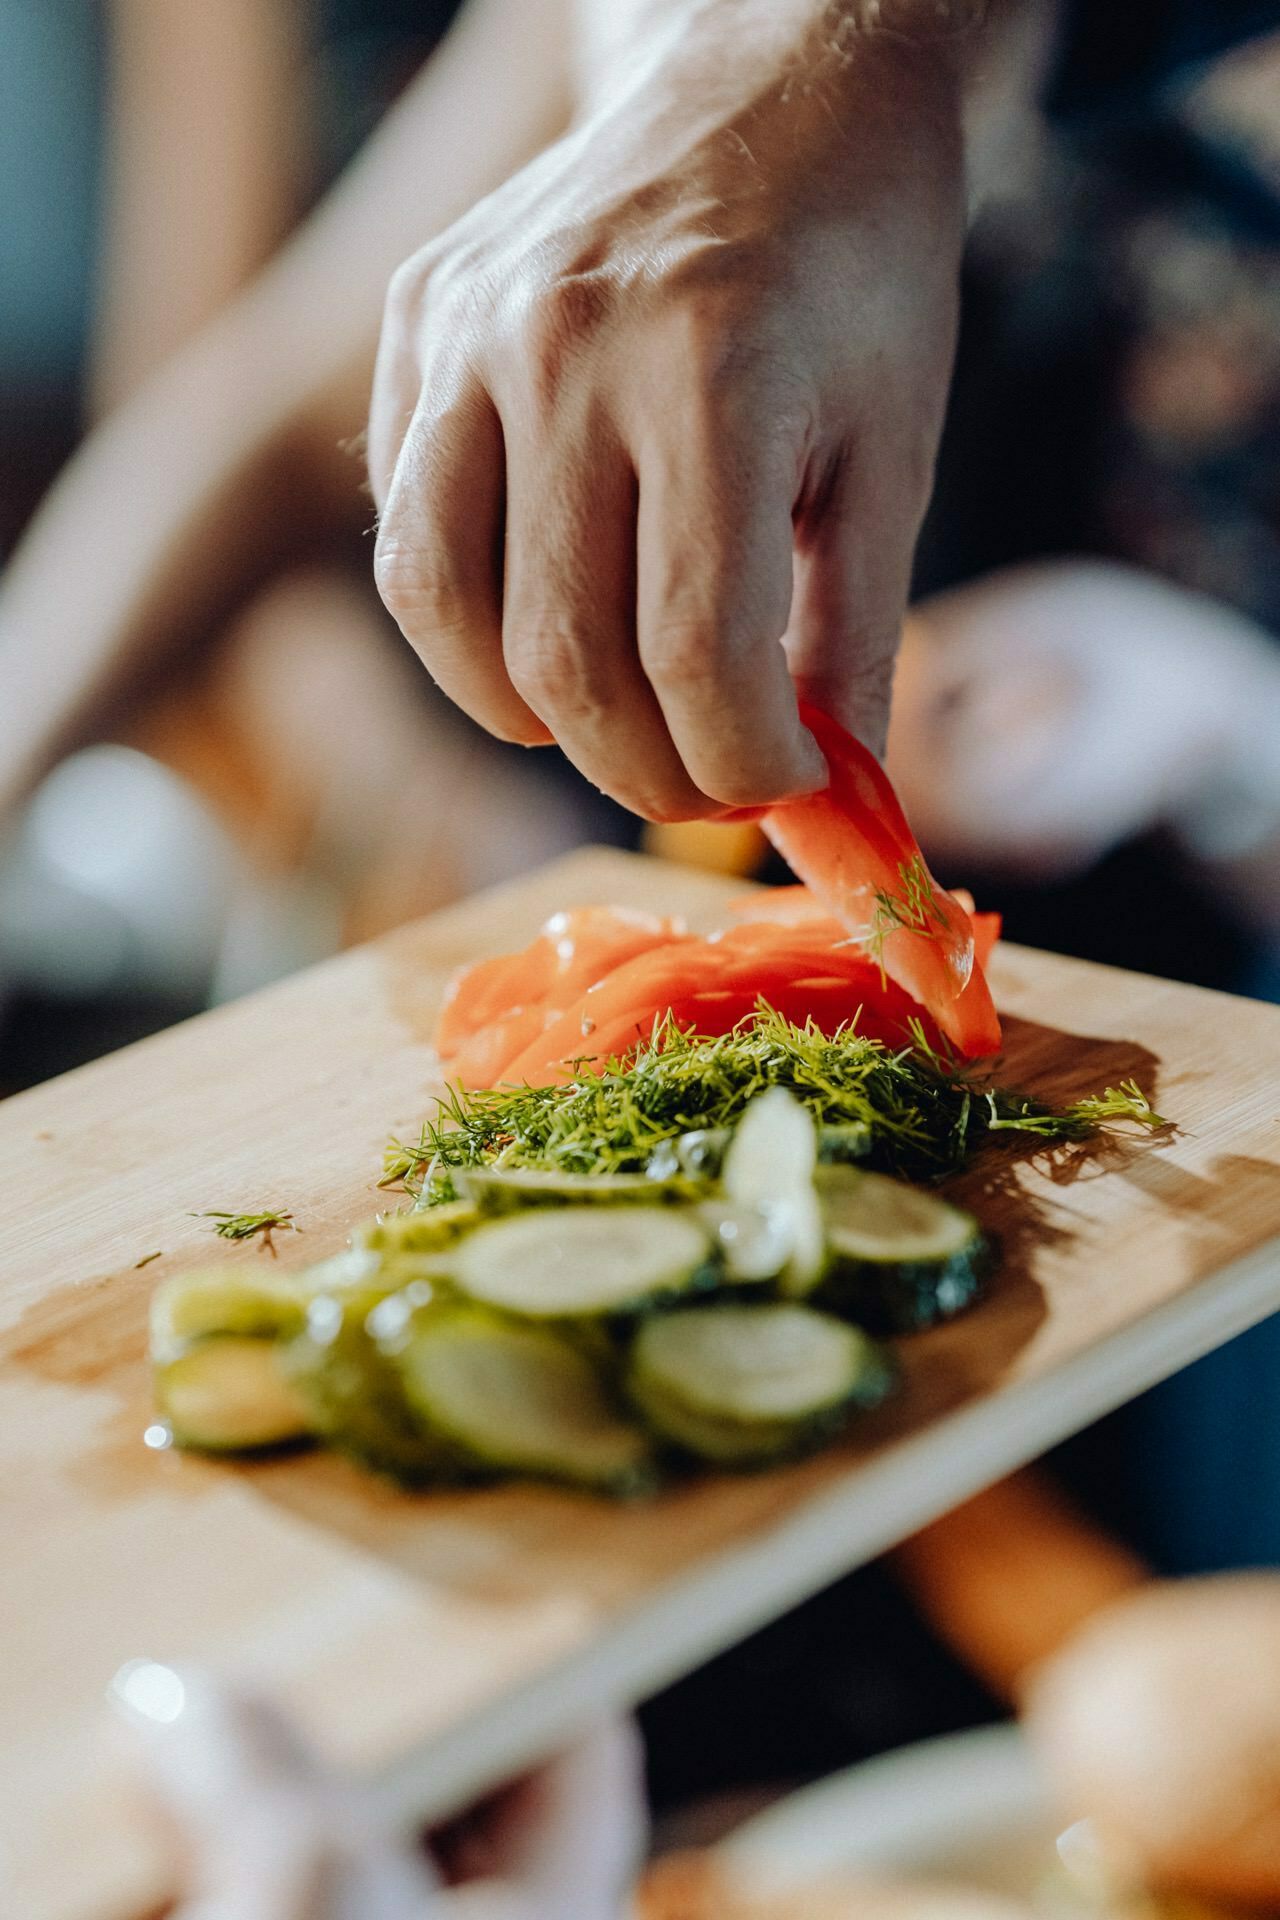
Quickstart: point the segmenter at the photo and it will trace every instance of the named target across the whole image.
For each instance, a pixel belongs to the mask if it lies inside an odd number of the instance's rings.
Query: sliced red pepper
[[[677,921],[621,908],[589,907],[554,914],[527,949],[481,961],[461,970],[449,984],[437,1024],[434,1044],[443,1059],[451,1058],[469,1037],[496,1020],[507,1019],[520,1009],[540,1003],[564,1008],[612,968],[648,948],[682,937]]]
[[[727,910],[735,923],[760,922],[777,925],[802,925],[814,920],[822,920],[831,918],[830,908],[823,904],[808,886],[797,884],[757,888],[730,901]]]
[[[858,1016],[857,1031],[895,1046],[910,1044],[912,1018],[922,1018],[930,1043],[938,1043],[938,1029],[911,997],[850,942],[834,945],[814,925],[803,927],[744,926],[707,940],[686,942],[642,954],[614,971],[570,1006],[505,1067],[505,1078],[543,1085],[571,1077],[576,1062],[622,1056],[649,1039],[656,1023],[671,1015],[681,1024],[714,1033],[724,1032],[751,1014],[762,999],[794,1021],[815,1017],[824,1031],[831,1032]]]
[[[656,1009],[662,1014],[673,1002],[714,983],[721,964],[711,942],[687,938],[637,955],[613,970],[552,1020],[543,1034],[509,1065],[508,1078],[542,1085],[564,1076],[575,1059],[607,1055],[612,1049],[611,1037],[621,1026],[623,1051],[637,1042],[639,1024]]]
[[[466,1038],[448,1062],[447,1078],[451,1083],[472,1088],[492,1087],[509,1077],[509,1064],[544,1031],[548,1016],[541,1005],[521,1009],[487,1025]]]
[[[1002,916],[997,912],[976,912],[971,915],[974,937],[974,947],[976,960],[985,970],[1000,939],[1002,930]]]
[[[765,833],[813,893],[867,949],[890,976],[931,1014],[940,1030],[965,1058],[994,1053],[1000,1045],[1000,1024],[975,949],[972,924],[965,910],[933,880],[886,774],[870,752],[830,718],[802,702],[801,714],[828,760],[831,782],[823,791],[780,804],[764,814]]]

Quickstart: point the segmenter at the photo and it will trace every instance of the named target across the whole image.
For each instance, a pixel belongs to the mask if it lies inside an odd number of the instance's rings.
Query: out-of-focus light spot
[[[131,1716],[160,1724],[169,1724],[177,1720],[186,1702],[186,1688],[180,1676],[171,1667],[146,1659],[136,1659],[125,1664],[116,1674],[108,1691],[113,1702]]]

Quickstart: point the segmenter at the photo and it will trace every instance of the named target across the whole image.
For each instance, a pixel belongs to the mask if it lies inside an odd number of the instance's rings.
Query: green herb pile
[[[451,1170],[480,1165],[597,1173],[656,1171],[668,1146],[687,1134],[731,1128],[755,1094],[781,1085],[802,1102],[824,1128],[848,1129],[859,1159],[871,1167],[918,1179],[938,1179],[961,1169],[992,1136],[1030,1136],[1047,1143],[1084,1139],[1109,1123],[1128,1120],[1150,1129],[1165,1124],[1133,1081],[1055,1111],[1017,1092],[981,1085],[932,1051],[919,1027],[912,1047],[896,1050],[848,1030],[829,1038],[811,1023],[798,1027],[762,1003],[758,1013],[725,1037],[701,1037],[668,1020],[657,1025],[648,1043],[626,1059],[583,1065],[572,1082],[548,1087],[509,1086],[477,1091],[451,1089],[414,1144],[392,1139],[387,1149],[382,1185],[402,1185],[424,1206],[455,1199]]]

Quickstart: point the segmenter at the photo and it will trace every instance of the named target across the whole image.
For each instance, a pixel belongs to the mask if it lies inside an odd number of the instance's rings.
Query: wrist
[[[582,101],[588,114],[641,94],[661,78],[687,77],[716,92],[745,79],[754,86],[789,82],[793,100],[814,83],[838,89],[850,66],[864,58],[901,70],[965,81],[978,60],[989,10],[1003,0],[579,0]]]
[[[719,205],[726,233],[734,206],[748,206],[750,223],[765,215],[776,187],[786,214],[799,213],[806,204],[836,213],[844,201],[860,212],[902,184],[918,231],[933,231],[957,209],[964,227],[966,92],[977,58],[985,0],[880,0],[882,23],[871,0],[669,0],[629,21],[630,51],[600,71],[586,95],[578,129],[584,151],[597,150],[612,181],[681,171]]]

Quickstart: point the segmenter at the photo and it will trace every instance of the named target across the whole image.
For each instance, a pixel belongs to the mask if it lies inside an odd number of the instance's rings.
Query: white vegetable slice
[[[820,1281],[825,1265],[825,1227],[813,1182],[817,1163],[817,1129],[808,1111],[785,1089],[773,1088],[751,1101],[738,1125],[724,1159],[722,1185],[729,1199],[761,1210],[787,1241],[788,1251],[781,1278],[783,1291],[799,1297],[808,1293]]]
[[[691,1190],[688,1182],[663,1181],[645,1173],[591,1174],[527,1168],[478,1167],[454,1170],[453,1180],[481,1212],[497,1215],[535,1207],[575,1205],[611,1206],[625,1204],[653,1204],[685,1196]]]
[[[691,1309],[651,1319],[642,1326],[633,1344],[628,1373],[628,1393],[658,1433],[698,1454],[725,1462],[755,1463],[798,1450],[837,1426],[850,1404],[873,1404],[887,1391],[891,1372],[880,1350],[854,1327],[800,1305],[783,1303],[758,1306],[715,1306]]]
[[[280,1350],[273,1340],[251,1336],[225,1336],[201,1340],[155,1371],[157,1404],[179,1445],[207,1451],[253,1450],[279,1445],[309,1432],[306,1406],[280,1367]]]
[[[932,1192],[878,1173],[844,1169],[820,1176],[820,1192],[833,1249],[843,1257],[876,1264],[946,1262],[970,1248],[980,1233],[974,1217]]]
[[[652,1478],[652,1449],[646,1435],[613,1411],[592,1362],[567,1339],[541,1327],[518,1324],[480,1310],[457,1308],[424,1313],[393,1360],[403,1381],[406,1400],[425,1431],[449,1443],[460,1456],[489,1471],[526,1473],[621,1492],[642,1489]]]
[[[300,1330],[305,1320],[308,1292],[299,1273],[226,1265],[187,1271],[163,1282],[151,1297],[149,1330],[151,1357],[160,1364],[174,1357],[191,1343],[216,1334],[287,1338]]]
[[[536,1210],[510,1216],[481,1228],[460,1244],[451,1268],[456,1285],[473,1299],[533,1319],[587,1317],[643,1307],[666,1296],[682,1294],[699,1285],[710,1270],[711,1240],[704,1226],[689,1214],[665,1206]]]

